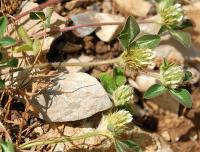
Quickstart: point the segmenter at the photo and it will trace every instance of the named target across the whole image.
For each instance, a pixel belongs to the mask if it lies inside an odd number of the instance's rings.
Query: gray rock
[[[95,15],[95,13],[93,12],[87,12],[83,13],[80,13],[72,16],[71,18],[75,25],[86,24],[91,24],[96,22],[94,17]],[[81,37],[84,37],[90,34],[96,30],[96,27],[81,27],[83,28],[78,28],[77,31]]]
[[[161,133],[161,135],[166,141],[170,141],[171,139],[168,131],[165,131]]]
[[[160,57],[161,58],[165,57],[166,58],[182,65],[183,65],[185,61],[190,62],[194,59],[196,58],[200,58],[200,51],[193,46],[190,48],[186,48],[179,42],[173,39],[170,35],[167,35],[162,37],[162,40],[160,44],[157,48],[155,48],[156,53],[156,57]],[[198,69],[199,70],[200,68],[199,63],[194,63],[194,67]]]
[[[121,31],[122,25],[111,25],[107,26],[103,26],[98,30],[96,32],[97,37],[101,40],[105,42],[108,42],[115,38],[116,38],[116,37],[119,33]],[[122,16],[118,15],[113,15],[105,13],[96,13],[95,17],[98,22],[103,22],[101,23],[110,22],[124,22],[125,20],[126,19]]]
[[[148,91],[146,90],[152,86],[152,85],[156,84],[157,80],[156,82],[156,78],[154,78],[154,77],[142,74],[141,74],[137,76],[135,81],[129,78],[128,80],[132,87],[133,86],[135,89],[136,87],[139,91],[143,92]]]
[[[170,146],[163,138],[163,137],[156,134],[153,134],[140,129],[139,127],[134,126],[133,129],[129,130],[127,134],[128,138],[131,139],[132,139],[142,148],[143,152],[173,152],[173,151]]]
[[[94,57],[92,56],[81,55],[78,59],[76,58],[72,58],[67,61],[69,63],[79,63],[83,62],[84,63],[92,61]],[[69,73],[84,72],[88,70],[89,68],[90,67],[75,66],[67,66],[66,68]]]
[[[38,110],[39,114],[39,118],[52,122],[61,122],[74,121],[84,119],[89,117],[97,113],[111,108],[112,104],[106,92],[99,82],[98,82],[96,78],[92,77],[88,74],[84,73],[72,73],[68,74],[63,74],[51,80],[56,84],[52,88],[48,88],[41,91],[39,95],[35,96],[32,101],[33,106]]]
[[[169,60],[172,60],[177,63],[181,65],[185,64],[184,63],[184,58],[183,56],[176,47],[170,44],[164,44],[160,43],[162,44],[160,45],[156,48],[155,49],[156,54],[156,58],[161,59],[165,58]]]
[[[146,17],[152,5],[150,2],[143,0],[114,0],[114,1],[117,5],[122,13],[123,14],[127,14],[140,17]]]

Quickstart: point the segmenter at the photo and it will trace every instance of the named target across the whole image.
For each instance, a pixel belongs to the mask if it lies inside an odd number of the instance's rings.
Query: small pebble
[[[171,139],[169,134],[168,131],[165,131],[161,133],[161,135],[166,141],[170,141]]]

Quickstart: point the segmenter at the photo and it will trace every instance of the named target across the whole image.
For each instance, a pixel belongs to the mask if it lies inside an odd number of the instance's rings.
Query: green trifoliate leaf
[[[144,94],[144,98],[146,99],[150,99],[158,96],[166,92],[167,91],[167,87],[166,89],[163,85],[157,84],[155,84],[151,86]]]
[[[101,73],[103,74],[100,74],[99,78],[104,88],[108,93],[112,94],[113,92],[117,87],[115,82],[112,76],[111,76],[106,73]]]
[[[29,17],[31,18],[29,19],[38,20],[45,20],[46,18],[44,12],[40,11],[33,11],[35,12],[30,12]]]
[[[135,71],[140,70],[145,68],[149,65],[151,65],[155,56],[155,54],[153,50],[152,49],[140,48],[131,47],[129,50],[123,52],[121,56],[122,60],[122,63],[120,63],[124,65],[129,69]]]
[[[5,88],[5,80],[0,79],[0,88]]]
[[[32,41],[28,34],[24,28],[25,27],[21,26],[18,28],[18,35],[26,44],[31,45],[32,45]]]
[[[129,16],[122,31],[121,32],[118,38],[119,38],[119,40],[124,48],[126,49],[128,48],[130,44],[137,35],[139,34],[140,30],[139,26],[135,20],[132,16]]]
[[[2,151],[3,152],[14,152],[14,147],[12,143],[13,142],[7,141],[0,141],[0,147]]]
[[[128,85],[123,85],[119,87],[113,92],[113,98],[114,104],[117,108],[118,106],[122,107],[122,106],[130,104],[132,101],[134,96],[133,94],[134,92],[132,87]]]
[[[178,101],[183,105],[188,108],[191,108],[192,106],[192,99],[190,93],[185,89],[180,88],[176,89],[172,89],[170,90],[170,94]]]
[[[0,46],[4,46],[13,45],[17,42],[12,38],[10,37],[4,37],[0,39]]]
[[[116,88],[118,87],[124,84],[125,84],[126,80],[126,76],[125,78],[123,69],[119,68],[120,67],[115,67],[113,70],[113,74],[112,76],[106,73],[104,73],[100,74],[100,77],[99,77],[102,84],[105,89],[108,93],[112,94],[114,90],[118,89]]]
[[[39,39],[36,38],[33,43],[33,47],[32,45],[33,49],[33,54],[36,55],[37,55],[40,50],[42,49],[42,45]]]
[[[138,152],[142,152],[142,150],[138,144],[131,140],[115,140],[114,144],[116,149],[116,152],[124,152],[131,151]]]
[[[15,48],[14,51],[18,52],[22,52],[31,51],[33,50],[32,46],[28,44],[22,44],[22,45]]]
[[[188,48],[191,47],[192,43],[190,34],[186,32],[178,31],[170,31],[170,33],[174,39],[175,39],[185,46],[186,47]]]
[[[124,75],[124,70],[122,68],[118,67],[114,67],[113,72],[113,77],[117,87],[124,85],[126,82],[126,77]]]
[[[139,48],[147,48],[152,49],[158,46],[160,42],[160,36],[156,35],[145,35],[143,36],[142,36],[136,40],[133,44],[133,46],[135,46]]]
[[[6,30],[7,24],[7,18],[4,16],[3,15],[0,19],[0,38],[2,38]]]

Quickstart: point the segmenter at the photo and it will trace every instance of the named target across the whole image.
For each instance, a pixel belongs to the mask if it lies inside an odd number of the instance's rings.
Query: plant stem
[[[67,27],[62,28],[57,30],[52,30],[47,33],[50,34],[48,33],[53,33],[64,32],[69,31],[80,28],[87,27],[95,27],[106,26],[117,25],[121,25],[125,23],[123,22],[105,22],[101,23],[97,23],[83,24],[75,25]],[[39,33],[37,33],[37,36],[42,36],[44,35],[44,31],[43,31]]]
[[[102,61],[86,62],[72,63],[67,62],[69,61],[63,62],[57,62],[49,63],[37,64],[33,66],[35,67],[31,66],[21,67],[11,69],[7,71],[3,71],[0,75],[2,75],[10,73],[19,71],[26,70],[33,68],[40,68],[55,67],[55,68],[59,67],[74,66],[89,67],[103,65],[108,64],[112,64],[119,63],[121,59],[120,57],[116,58]]]
[[[100,132],[96,130],[95,131],[83,134],[84,135],[73,136],[69,137],[71,136],[65,136],[53,138],[47,140],[43,140],[37,141],[38,140],[30,141],[29,142],[19,145],[19,148],[22,149],[30,148],[30,147],[42,145],[53,144],[64,142],[71,142],[79,140],[84,139],[95,136],[101,135],[105,136],[107,135],[103,134]]]
[[[34,11],[41,10],[46,7],[50,5],[56,4],[61,2],[63,0],[48,0],[48,1],[41,4],[36,7],[35,7],[20,14],[15,17],[15,21],[16,21],[25,16],[31,12]]]
[[[97,23],[83,24],[75,25],[67,27],[62,28],[60,29],[54,30],[50,30],[48,33],[48,34],[53,33],[64,32],[74,30],[79,28],[88,27],[96,27],[107,26],[118,25],[122,25],[126,22],[103,22],[101,23]],[[147,23],[154,23],[159,24],[154,21],[150,20],[141,20],[137,22],[142,24]],[[40,37],[44,35],[45,31],[41,31],[41,32],[34,34],[33,33],[34,37],[36,36]]]

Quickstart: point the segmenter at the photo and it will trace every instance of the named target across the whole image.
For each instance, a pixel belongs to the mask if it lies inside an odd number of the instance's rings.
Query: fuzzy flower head
[[[115,138],[113,137],[118,136],[122,134],[126,129],[126,125],[132,121],[132,116],[129,112],[124,110],[122,110],[112,113],[109,114],[104,116],[103,117],[97,129],[103,133],[107,136],[111,137],[109,138]]]
[[[181,6],[182,5],[178,3],[174,5],[163,7],[161,4],[163,3],[161,2],[160,6],[159,4],[160,8],[159,6],[158,11],[161,17],[161,20],[162,24],[170,26],[176,26],[182,24],[182,23],[184,16],[184,12]]]
[[[183,68],[180,66],[178,66],[174,64],[169,63],[165,60],[164,60],[160,68],[161,79],[162,85],[163,83],[166,87],[171,88],[175,88],[183,82],[184,76],[185,75],[184,72]]]
[[[155,54],[153,50],[152,49],[144,48],[131,48],[125,51],[124,52],[121,57],[122,57],[122,62],[128,69],[133,70],[138,70],[146,68],[148,65],[152,64],[153,59],[155,56]]]
[[[132,87],[128,85],[122,85],[113,92],[113,99],[115,106],[121,106],[126,105],[130,103],[131,103],[131,100],[132,102],[134,96],[133,95],[134,92]]]

